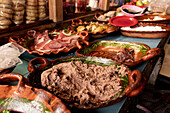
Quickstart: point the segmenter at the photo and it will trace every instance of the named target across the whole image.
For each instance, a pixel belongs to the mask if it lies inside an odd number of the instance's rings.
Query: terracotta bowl
[[[99,38],[107,36],[111,33],[112,33],[119,30],[119,27],[110,25],[108,22],[104,22],[92,21],[88,22],[84,21],[84,22],[80,19],[76,19],[78,18],[72,20],[72,25],[67,28],[69,29],[77,32],[77,28],[80,26],[82,26],[87,27],[85,26],[90,25],[90,23],[96,24],[100,23],[98,24],[102,24],[108,27],[106,28],[108,29],[102,30],[104,31],[96,32],[89,31],[86,29],[82,31],[87,31],[90,37],[97,38]]]
[[[11,74],[4,74],[0,76],[0,83],[5,82],[7,82],[18,81],[18,82],[17,86],[5,85],[0,85],[0,92],[1,90],[0,99],[0,112],[2,112],[4,110],[15,111],[27,113],[32,111],[32,112],[37,112],[39,110],[40,112],[40,109],[46,111],[53,113],[71,113],[62,102],[61,100],[52,94],[42,89],[38,89],[27,85],[27,81],[22,75],[14,73],[9,73]],[[34,110],[38,110],[37,111],[33,111]]]
[[[117,62],[117,63],[124,64],[128,66],[134,67],[135,66],[142,62],[146,61],[152,58],[161,53],[161,50],[158,48],[157,48],[149,49],[151,48],[147,45],[142,43],[130,42],[117,41],[105,40],[99,40],[97,41],[91,42],[89,46],[85,46],[81,49],[77,50],[76,53],[79,56],[93,56],[106,58],[111,59]],[[134,57],[132,61],[130,61],[127,59],[121,61],[120,59],[124,59],[120,57],[117,57],[118,54],[117,53],[122,51],[122,53],[126,49],[134,51],[131,53]]]
[[[61,95],[61,97],[60,96],[63,92],[57,95],[55,95],[59,97],[67,104],[71,107],[75,107],[81,109],[92,109],[104,107],[118,102],[123,98],[127,96],[130,97],[138,95],[141,93],[145,85],[146,81],[146,80],[142,75],[140,71],[138,70],[131,71],[128,67],[124,66],[123,66],[125,70],[128,74],[125,76],[120,76],[121,79],[122,91],[121,91],[112,98],[106,102],[97,102],[94,104],[91,103],[86,105],[81,105],[76,101],[63,99]],[[40,57],[38,57],[33,59],[29,62],[28,69],[30,73],[28,77],[29,83],[34,86],[37,87],[42,88],[41,81],[41,73],[46,70],[50,68],[55,65],[66,62],[81,61],[87,64],[94,64],[102,66],[112,66],[110,65],[120,66],[111,60],[102,58],[94,57],[84,57],[77,56],[73,57],[68,57],[57,59],[50,61],[49,62],[46,58]],[[37,66],[38,63],[38,68]],[[46,90],[48,90],[47,88]],[[51,92],[53,92],[52,90]]]
[[[164,29],[166,30],[164,31],[141,31],[129,30],[125,30],[121,28],[120,30],[122,34],[129,37],[144,38],[152,38],[154,39],[167,37],[169,36],[170,28],[170,26],[165,24],[150,23],[140,23],[137,25],[133,27],[148,26],[159,26]]]
[[[56,49],[48,51],[43,51],[45,52],[35,50],[35,45],[34,40],[35,38],[31,36],[27,35],[25,37],[21,37],[13,36],[9,38],[9,42],[14,42],[18,44],[19,44],[25,48],[26,48],[26,50],[29,54],[33,54],[34,53],[40,55],[46,55],[55,54],[55,55],[62,52],[66,52],[65,53],[77,48],[82,47],[80,46],[83,42],[84,43],[87,45],[89,44],[88,39],[89,39],[88,34],[86,31],[83,31],[79,33],[80,37],[80,39],[78,39],[75,45],[71,47],[67,48]],[[52,34],[53,31],[57,31],[55,30],[49,32],[49,36],[53,37]],[[73,32],[73,34],[78,34],[75,32]],[[56,32],[60,32],[62,31],[58,31]],[[69,32],[68,30],[67,32]]]

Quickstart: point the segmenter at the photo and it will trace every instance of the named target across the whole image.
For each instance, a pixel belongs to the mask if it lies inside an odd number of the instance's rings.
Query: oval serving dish
[[[26,51],[31,54],[35,53],[41,55],[57,54],[61,52],[68,52],[73,49],[81,47],[80,44],[84,43],[87,45],[89,44],[88,39],[89,39],[88,34],[86,31],[83,31],[78,34],[77,33],[73,31],[57,30],[50,31],[46,30],[41,32],[38,32],[34,30],[30,30],[25,37],[18,37],[14,36],[9,38],[9,42],[14,42],[19,44],[25,48],[26,48]]]
[[[85,46],[81,49],[77,50],[76,53],[79,56],[93,56],[106,58],[111,59],[118,63],[128,65],[126,66],[131,66],[131,67],[135,66],[140,63],[148,60],[161,53],[161,50],[158,48],[157,48],[149,49],[151,48],[147,45],[142,43],[130,42],[117,41],[103,40],[99,40],[97,41],[91,42],[89,46]]]
[[[77,56],[73,57],[68,57],[57,59],[50,61],[42,57],[38,57],[33,59],[29,62],[28,69],[30,73],[28,77],[29,83],[34,86],[40,88],[44,87],[46,90],[50,90],[50,92],[52,92],[61,99],[67,104],[71,107],[75,107],[81,109],[92,109],[104,107],[118,102],[123,98],[127,96],[130,97],[135,96],[140,94],[144,88],[146,81],[146,79],[144,78],[139,70],[135,70],[132,72],[129,68],[124,65],[119,65],[109,59],[100,58],[96,57],[84,57]],[[97,78],[91,77],[90,73],[89,73],[92,66],[101,68],[98,70],[114,66],[113,67],[117,71],[111,70],[113,69],[110,70],[112,74],[107,77],[102,78],[105,75],[103,75],[99,77],[99,74],[93,74],[97,76],[95,77]],[[108,85],[105,86],[99,85],[102,80],[110,80],[115,83],[120,85],[119,86],[118,91],[116,90],[117,89],[113,90],[112,89],[117,86],[112,87],[113,83],[108,82],[104,82]],[[81,68],[78,67],[74,72],[73,70],[69,75],[68,73],[68,69],[71,69],[67,66],[71,63],[71,68],[83,65],[83,68],[84,68],[88,69],[84,72],[80,72],[81,70],[85,70]],[[93,87],[97,84],[100,86],[95,90],[102,88],[102,87],[106,90],[104,91],[100,91],[101,95],[98,95],[92,91]],[[104,101],[100,100],[96,101],[95,101],[98,96],[103,95],[104,93],[106,97],[110,98]],[[79,85],[78,86],[77,81],[83,81],[81,80],[85,81],[79,83],[83,84],[88,82],[91,87],[89,89],[84,85]],[[82,96],[76,96],[72,94],[73,92],[77,92],[76,95],[80,94],[81,92]],[[115,93],[116,92],[115,96],[111,97],[109,96],[110,92],[111,94]],[[114,80],[111,79],[115,77],[117,77],[118,81]],[[62,82],[56,81],[60,79],[61,79],[65,80]],[[61,69],[54,69],[57,65]],[[70,90],[66,88],[70,88],[73,86],[75,87],[71,90]],[[76,74],[71,74],[72,73],[77,73],[77,77],[73,76]],[[43,76],[47,71],[47,77]],[[82,64],[74,65],[81,62]],[[45,77],[46,82],[43,81]],[[90,79],[93,78],[92,81],[87,79]],[[106,92],[107,90],[109,93],[108,95]],[[81,101],[82,98],[85,101]],[[72,76],[72,77],[71,78],[67,76]],[[105,88],[108,86],[109,89]],[[59,86],[61,85],[59,84],[65,84],[63,85]],[[53,72],[53,71],[57,71],[58,72]],[[53,81],[48,81],[48,80],[52,80]],[[39,64],[38,68],[37,64]],[[79,70],[79,72],[76,71],[77,70]],[[85,95],[85,99],[83,95]],[[68,68],[65,70],[63,69]],[[54,75],[51,74],[54,73]],[[66,66],[65,68],[63,67]],[[123,74],[120,73],[125,73]],[[89,76],[90,78],[87,77]],[[57,91],[58,93],[55,92]],[[44,84],[45,83],[45,87]]]
[[[71,113],[67,108],[62,102],[61,100],[52,94],[42,89],[38,89],[27,85],[28,81],[22,75],[14,73],[9,73],[11,74],[4,74],[0,76],[0,83],[9,82],[18,81],[18,82],[17,86],[5,85],[0,85],[1,94],[0,97],[0,112],[4,111],[5,110],[17,112],[22,113],[28,113],[32,112],[41,113],[63,113]]]
[[[88,22],[84,21],[84,22],[80,19],[73,19],[72,21],[72,25],[67,28],[77,32],[83,31],[87,31],[90,37],[97,38],[105,37],[105,36],[109,35],[109,34],[119,30],[119,27],[110,25],[108,22],[100,22],[92,21]]]
[[[120,30],[122,34],[129,37],[144,38],[152,38],[154,39],[167,37],[169,34],[170,30],[170,26],[165,24],[149,23],[138,23],[137,25],[127,29],[126,27],[122,27]],[[140,31],[138,28],[140,27],[141,28],[142,28]],[[147,27],[153,27],[151,28],[145,28]],[[136,28],[139,30],[135,30]],[[154,29],[156,30],[153,30]]]
[[[153,22],[151,23],[156,22],[159,23],[157,22],[162,23],[168,23],[170,20],[170,15],[154,15],[150,14],[152,15],[146,15],[135,17],[139,22]]]

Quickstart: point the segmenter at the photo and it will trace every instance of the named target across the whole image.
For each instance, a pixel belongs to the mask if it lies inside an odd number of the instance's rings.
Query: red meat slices
[[[42,33],[37,33],[36,31],[32,30],[28,32],[29,37],[30,36],[33,36],[35,38],[34,42],[34,46],[35,50],[42,52],[55,51],[59,49],[63,49],[67,48],[74,47],[77,41],[80,37],[79,35],[67,35],[62,32],[57,36],[53,39],[50,39],[48,32],[48,30],[46,30]]]

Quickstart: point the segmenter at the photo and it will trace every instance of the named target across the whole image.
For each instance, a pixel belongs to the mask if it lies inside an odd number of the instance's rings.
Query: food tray
[[[93,56],[102,57],[114,60],[118,63],[122,63],[128,66],[130,66],[132,67],[137,65],[142,62],[146,61],[152,58],[161,53],[161,50],[158,48],[157,48],[149,49],[151,48],[147,45],[142,43],[130,42],[117,41],[103,40],[99,40],[97,41],[91,42],[89,46],[85,46],[81,49],[77,50],[76,53],[79,56]],[[120,53],[123,53],[128,50],[126,49],[130,50],[128,51],[130,55],[127,57],[127,56],[126,53],[121,55],[126,55],[125,57],[127,59],[121,60],[121,59],[125,58],[118,55],[120,55]],[[132,60],[129,60],[130,58]],[[127,58],[129,57],[129,59]],[[133,56],[135,57],[132,57]]]

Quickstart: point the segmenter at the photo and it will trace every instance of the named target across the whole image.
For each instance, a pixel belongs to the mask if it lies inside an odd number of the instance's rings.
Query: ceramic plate
[[[124,27],[128,27],[136,25],[138,23],[137,19],[133,18],[134,17],[121,16],[117,16],[112,18],[109,20],[109,22],[110,24],[115,26]]]

